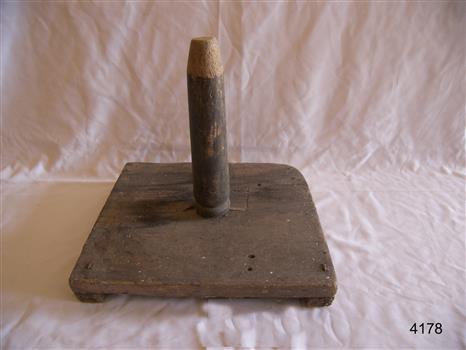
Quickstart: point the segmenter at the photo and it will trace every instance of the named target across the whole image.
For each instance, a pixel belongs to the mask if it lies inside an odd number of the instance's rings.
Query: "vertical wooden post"
[[[229,173],[227,153],[226,128],[224,94],[223,70],[218,43],[215,37],[201,37],[192,39],[190,47],[187,69],[187,77],[189,112],[194,196],[196,209],[198,214],[205,217],[210,217],[224,215],[230,208],[230,196]]]

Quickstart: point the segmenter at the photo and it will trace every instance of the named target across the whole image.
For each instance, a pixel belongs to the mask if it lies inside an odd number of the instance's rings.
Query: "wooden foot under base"
[[[106,294],[100,294],[82,293],[75,293],[75,295],[79,301],[89,303],[99,303],[104,302],[108,295]]]

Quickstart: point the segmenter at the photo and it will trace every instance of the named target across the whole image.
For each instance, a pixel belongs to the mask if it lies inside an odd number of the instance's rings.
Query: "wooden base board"
[[[197,215],[193,206],[191,163],[162,164],[148,163],[128,163],[122,171],[83,248],[69,281],[72,290],[82,302],[102,301],[108,294],[129,294],[165,297],[232,298],[305,298],[310,306],[330,305],[336,292],[336,279],[334,269],[314,205],[305,180],[296,169],[286,165],[245,163],[230,164],[231,209],[225,216],[205,219]]]

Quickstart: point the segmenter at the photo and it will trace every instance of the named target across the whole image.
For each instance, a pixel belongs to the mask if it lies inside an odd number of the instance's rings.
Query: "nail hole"
[[[252,267],[248,267],[247,269],[248,271],[252,271],[254,269]]]
[[[255,257],[255,255],[253,254],[251,254],[247,256],[251,259],[254,259]]]
[[[261,185],[261,183],[259,183],[256,185],[260,187]]]

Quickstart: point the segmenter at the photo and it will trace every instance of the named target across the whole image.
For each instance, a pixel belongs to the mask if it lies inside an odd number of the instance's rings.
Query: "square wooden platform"
[[[108,294],[129,294],[165,297],[232,298],[306,298],[310,306],[330,305],[336,292],[336,280],[333,266],[314,205],[305,180],[296,169],[285,165],[244,163],[230,164],[231,188],[231,209],[225,217],[207,219],[198,216],[193,208],[191,163],[160,164],[152,163],[128,163],[124,168],[94,226],[70,277],[70,286],[80,301],[102,301]]]

